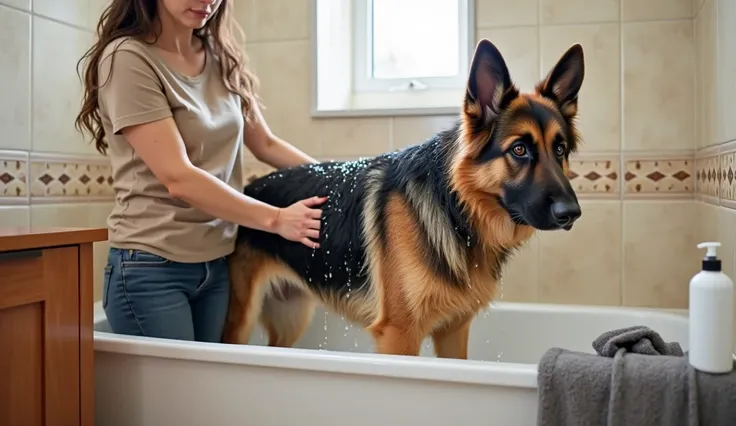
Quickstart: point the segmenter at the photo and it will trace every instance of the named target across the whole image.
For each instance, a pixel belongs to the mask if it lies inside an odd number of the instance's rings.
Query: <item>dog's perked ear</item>
[[[498,116],[509,99],[512,99],[518,95],[518,91],[511,80],[507,66],[499,50],[488,39],[482,39],[476,46],[469,74],[465,99],[465,113],[473,116],[477,116],[487,123]],[[510,92],[513,92],[513,96],[509,96]]]
[[[578,102],[578,95],[582,85],[585,73],[584,66],[584,56],[583,49],[580,44],[573,44],[562,56],[543,81],[537,85],[536,89],[539,94],[556,102],[564,116],[569,119],[575,116],[577,112]]]

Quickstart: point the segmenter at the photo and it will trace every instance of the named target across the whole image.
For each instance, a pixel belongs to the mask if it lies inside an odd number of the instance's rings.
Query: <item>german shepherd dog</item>
[[[248,183],[244,194],[282,208],[321,192],[329,197],[323,206],[318,250],[286,240],[277,235],[240,227],[235,251],[229,259],[231,298],[223,343],[247,344],[254,326],[259,321],[267,331],[269,346],[290,347],[298,340],[311,319],[315,303],[320,303],[371,333],[378,354],[418,355],[423,339],[431,334],[437,357],[466,359],[470,321],[493,300],[507,258],[539,230],[570,230],[582,211],[567,176],[569,154],[575,152],[580,140],[575,125],[578,95],[584,76],[584,54],[581,45],[572,45],[531,94],[521,94],[511,79],[501,52],[485,38],[477,44],[471,64],[462,113],[453,127],[438,133],[423,143],[368,159],[305,165],[279,170]]]

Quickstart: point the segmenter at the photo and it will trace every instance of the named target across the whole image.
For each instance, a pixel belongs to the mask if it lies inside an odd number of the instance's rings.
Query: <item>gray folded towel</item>
[[[556,348],[549,349],[540,359],[538,374],[538,401],[537,426],[591,426],[595,425],[624,426],[736,426],[736,366],[731,374],[713,375],[697,371],[689,365],[687,357],[666,355],[654,356],[627,352],[626,347],[620,347],[612,357],[608,357]]]
[[[542,426],[593,426],[606,425],[610,395],[612,359],[559,348],[551,348],[542,355],[538,367],[538,402],[537,425]]]
[[[592,345],[596,352],[600,355],[613,358],[620,348],[624,348],[630,353],[634,353],[646,355],[660,355],[683,356],[683,352],[680,344],[676,342],[668,343],[664,341],[658,333],[646,326],[635,326],[614,330],[604,333],[593,341]]]

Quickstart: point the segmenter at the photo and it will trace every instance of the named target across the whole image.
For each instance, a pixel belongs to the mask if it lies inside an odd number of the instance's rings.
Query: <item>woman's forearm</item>
[[[304,164],[317,163],[318,161],[292,145],[276,136],[270,136],[267,142],[261,145],[259,150],[252,152],[258,160],[271,166],[277,169],[296,166]]]
[[[195,167],[190,167],[168,185],[169,192],[176,198],[180,199],[201,210],[217,218],[246,227],[269,232],[275,232],[275,223],[279,213],[279,209],[275,207],[244,195],[208,173]]]

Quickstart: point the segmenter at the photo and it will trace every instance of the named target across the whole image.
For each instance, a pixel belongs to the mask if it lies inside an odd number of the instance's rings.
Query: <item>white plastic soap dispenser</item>
[[[717,258],[716,249],[722,245],[718,242],[703,242],[697,245],[698,248],[707,248],[707,253],[702,262],[702,270],[691,279],[689,290],[689,362],[695,369],[709,373],[729,373],[733,368],[733,282],[721,269],[721,260]]]

